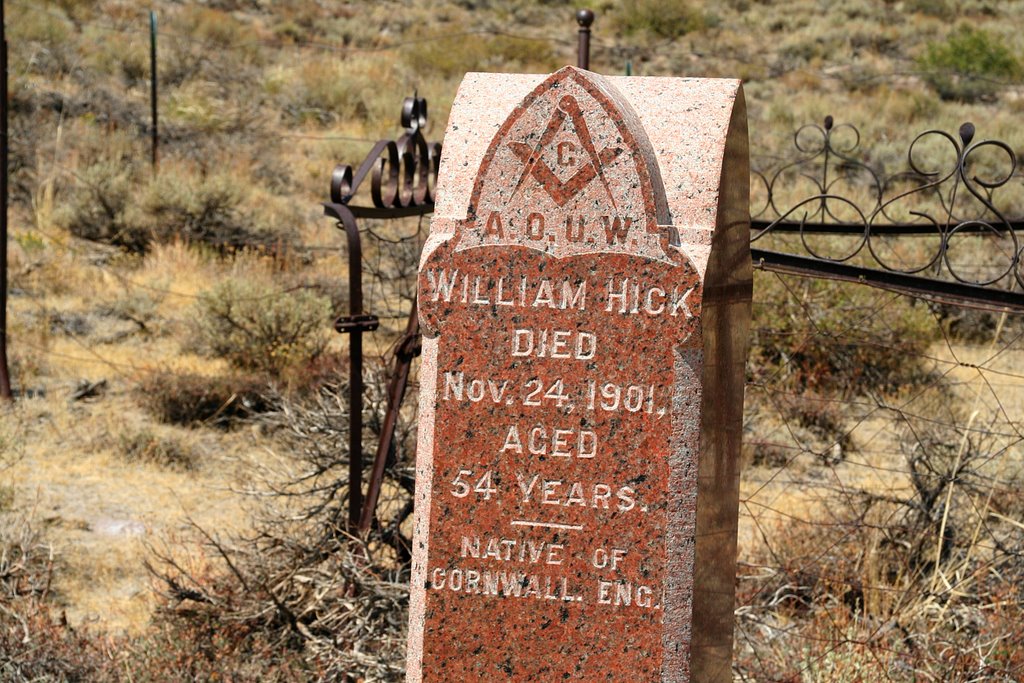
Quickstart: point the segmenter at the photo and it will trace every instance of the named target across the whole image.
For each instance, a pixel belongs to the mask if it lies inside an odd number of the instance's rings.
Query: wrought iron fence
[[[1024,229],[1024,218],[1009,218],[1005,208],[1021,188],[1016,157],[1010,145],[1000,140],[975,140],[976,126],[965,122],[954,135],[941,130],[926,130],[912,139],[906,151],[907,167],[888,175],[864,161],[860,132],[853,124],[836,124],[830,115],[821,125],[807,124],[793,134],[795,156],[788,158],[761,158],[752,175],[752,240],[754,264],[767,269],[858,282],[919,295],[943,302],[999,309],[1024,310],[1024,274],[1021,269],[1022,248],[1017,232]]]
[[[349,336],[350,375],[349,392],[349,527],[365,534],[373,524],[387,460],[392,449],[397,420],[408,382],[411,362],[419,353],[419,329],[414,298],[409,314],[405,331],[395,350],[395,366],[387,387],[387,406],[366,492],[363,498],[363,357],[362,334],[378,329],[379,317],[364,310],[362,238],[358,223],[358,218],[387,219],[427,215],[433,211],[435,186],[441,151],[440,144],[427,142],[422,132],[428,117],[427,101],[415,95],[404,100],[400,123],[405,130],[397,140],[384,140],[377,142],[355,172],[349,165],[338,165],[331,176],[330,201],[324,204],[325,215],[335,219],[347,237],[349,268],[349,315],[337,318],[334,329]],[[362,185],[369,177],[371,202],[369,206],[351,203]]]

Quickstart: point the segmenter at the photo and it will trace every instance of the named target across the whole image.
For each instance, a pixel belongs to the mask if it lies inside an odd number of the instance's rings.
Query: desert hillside
[[[0,680],[402,680],[415,426],[415,372],[386,474],[377,525],[368,538],[353,540],[344,527],[348,456],[348,346],[331,325],[348,307],[348,257],[343,233],[322,213],[335,164],[358,165],[378,140],[398,137],[403,99],[416,94],[430,103],[425,137],[441,143],[454,92],[466,71],[546,73],[576,61],[576,4],[559,0],[251,1],[155,2],[150,9],[122,0],[6,0],[9,63],[8,354],[15,400],[0,413]],[[948,306],[859,285],[757,272],[747,392],[735,658],[736,680],[1020,680],[1024,676],[1022,452],[1024,351],[1021,315]],[[978,140],[1001,139],[1007,146],[983,148],[970,171],[989,179],[1012,173],[1024,142],[1024,2],[1017,0],[724,0],[606,0],[596,3],[590,69],[603,74],[742,78],[755,168],[767,173],[802,153],[793,136],[803,125],[847,124],[844,152],[885,176],[907,169],[907,151],[918,132],[976,124]],[[365,298],[382,327],[367,337],[364,451],[368,463],[376,449],[395,351],[410,310],[416,265],[429,218],[364,221]],[[1024,186],[1016,176],[992,200],[1008,216],[1024,215]],[[993,249],[1020,252],[982,236],[957,257],[988,267]],[[150,47],[156,36],[158,147],[152,150]],[[754,206],[764,206],[764,187],[754,182]]]

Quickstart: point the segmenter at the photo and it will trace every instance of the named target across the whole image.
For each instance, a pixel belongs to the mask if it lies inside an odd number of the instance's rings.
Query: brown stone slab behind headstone
[[[408,672],[408,681],[724,681],[730,678],[743,373],[749,326],[751,282],[746,121],[741,89],[737,81],[657,78],[609,78],[567,67],[550,76],[467,74],[451,112],[438,184],[438,204],[421,265],[419,300],[424,339]]]

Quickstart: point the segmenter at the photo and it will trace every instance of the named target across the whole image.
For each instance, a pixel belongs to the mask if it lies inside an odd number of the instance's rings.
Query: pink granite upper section
[[[558,257],[590,253],[629,253],[669,261],[658,225],[667,223],[667,210],[654,151],[630,104],[603,78],[567,67],[546,79],[525,98],[495,135],[484,156],[473,189],[458,249],[480,246],[526,246]],[[551,220],[557,215],[560,224],[556,229]]]
[[[615,89],[632,115],[636,116],[654,155],[654,164],[663,184],[667,215],[659,220],[675,227],[684,251],[700,272],[704,270],[717,215],[724,148],[734,101],[740,88],[739,80],[648,77],[606,77],[600,78]],[[471,205],[476,175],[492,142],[511,112],[549,77],[542,75],[468,73],[459,88],[445,137],[445,150],[438,179],[436,211],[432,233],[454,232],[455,222],[466,218]]]

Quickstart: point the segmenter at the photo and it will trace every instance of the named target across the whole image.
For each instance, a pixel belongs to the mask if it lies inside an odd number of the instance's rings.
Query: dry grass
[[[741,571],[735,666],[746,675],[773,680],[919,680],[931,677],[958,680],[1017,680],[1022,663],[1011,648],[993,644],[1020,642],[1019,629],[1006,622],[1006,614],[1021,614],[1015,586],[1021,571],[1020,505],[1015,505],[1024,472],[1019,425],[1024,417],[1018,319],[995,316],[995,325],[974,331],[971,345],[950,336],[948,321],[935,310],[930,314],[933,343],[897,357],[906,365],[924,364],[931,373],[888,393],[867,382],[843,396],[793,392],[783,373],[760,379],[747,394],[758,418],[749,422],[753,464],[745,470],[741,494]],[[843,349],[855,336],[833,336],[839,324],[816,311],[789,344],[799,351],[807,337],[817,338],[822,351]],[[808,414],[827,415],[834,405],[841,412],[831,441],[806,429],[787,404],[802,401]],[[878,295],[874,315],[892,321],[897,315],[889,295]],[[790,296],[799,296],[799,284],[793,282]],[[764,449],[775,458],[765,462]]]
[[[17,431],[24,444],[20,458],[4,474],[6,481],[17,482],[19,506],[30,502],[66,568],[55,577],[54,588],[72,623],[97,622],[114,631],[138,632],[144,628],[154,601],[143,565],[147,539],[179,535],[186,515],[210,527],[240,531],[248,526],[248,514],[232,488],[244,484],[242,460],[256,452],[249,433],[213,434],[200,437],[180,430],[174,435],[198,454],[195,468],[166,467],[164,463],[141,460],[129,462],[125,438],[147,420],[127,395],[108,395],[87,403],[69,403],[65,391],[50,397],[20,401],[15,411],[4,416],[4,429]]]

